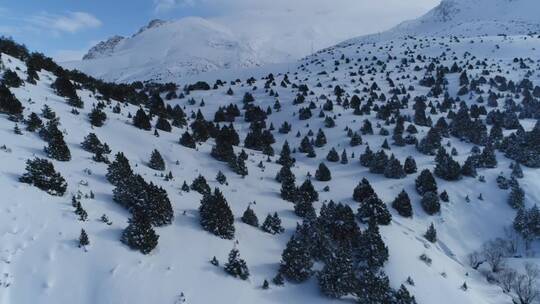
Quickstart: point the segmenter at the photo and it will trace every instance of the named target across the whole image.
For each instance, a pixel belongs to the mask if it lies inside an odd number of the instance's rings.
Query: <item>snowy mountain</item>
[[[362,40],[393,39],[409,35],[432,36],[449,36],[472,37],[490,35],[522,35],[540,32],[540,21],[536,13],[540,7],[540,2],[533,0],[442,0],[440,4],[420,18],[402,23],[388,31],[360,38]]]
[[[428,15],[383,34],[354,39],[308,56],[293,65],[192,74],[180,85],[149,82],[141,85],[107,83],[79,73],[61,70],[56,64],[9,41],[0,40],[0,169],[0,192],[6,194],[0,206],[0,303],[170,303],[175,304],[246,303],[507,304],[537,304],[540,298],[540,228],[540,144],[540,36],[522,32],[525,22],[533,23],[535,2],[522,0],[472,1],[444,1]],[[239,50],[249,59],[251,51],[229,31],[198,18],[174,22],[155,21],[131,37],[112,39],[89,52],[86,68],[98,73],[103,64],[121,64],[124,68],[113,79],[162,79],[189,71],[218,69],[225,61],[238,63]],[[173,68],[170,58],[189,58],[189,69]],[[218,55],[223,62],[210,64],[204,58]],[[192,42],[186,50],[181,41]]]
[[[250,45],[233,34],[227,28],[202,18],[191,17],[175,21],[169,21],[153,20],[131,37],[125,38],[118,36],[113,37],[91,48],[82,61],[67,63],[63,65],[69,68],[76,68],[91,75],[108,80],[128,82],[138,80],[168,81],[182,77],[196,75],[203,72],[224,69],[249,67],[258,66],[265,62]]]

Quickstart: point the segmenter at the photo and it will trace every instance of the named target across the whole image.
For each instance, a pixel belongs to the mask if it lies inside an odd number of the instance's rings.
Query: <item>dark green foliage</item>
[[[77,95],[75,87],[69,78],[65,73],[60,73],[56,79],[52,86],[56,91],[57,95],[64,97],[68,99],[68,104],[74,107],[83,108],[84,104],[78,95]]]
[[[211,192],[210,186],[208,184],[204,176],[200,175],[198,177],[194,179],[190,187],[192,191],[193,190],[196,191],[199,193],[203,195],[210,194]]]
[[[376,194],[374,190],[367,179],[363,178],[361,182],[356,186],[353,192],[353,199],[357,202],[363,202],[372,196]]]
[[[265,220],[261,226],[261,229],[265,232],[272,234],[279,234],[285,231],[281,224],[281,220],[276,212],[274,215],[268,214]]]
[[[161,171],[165,170],[165,163],[161,155],[158,150],[154,149],[152,152],[148,165],[150,168],[156,170]]]
[[[246,210],[244,212],[241,218],[242,222],[244,222],[244,223],[254,227],[258,227],[259,226],[259,222],[258,218],[253,210],[249,205]]]
[[[179,141],[179,143],[183,146],[190,148],[195,149],[196,145],[196,143],[192,136],[190,135],[188,131],[187,131],[183,133]]]
[[[296,195],[297,189],[295,183],[295,177],[294,175],[288,166],[282,166],[282,168],[276,177],[277,180],[281,182],[281,188],[280,192],[282,199],[292,202],[296,199]]]
[[[404,178],[406,175],[402,165],[401,164],[399,160],[394,157],[394,155],[392,155],[389,160],[384,171],[384,176],[388,178],[399,179]]]
[[[66,143],[65,144],[63,133],[59,131],[56,127],[54,127],[49,129],[47,141],[48,142],[48,146],[44,148],[45,153],[50,157],[59,161],[67,161],[71,160],[71,154],[69,149]]]
[[[398,213],[399,214],[404,217],[412,217],[413,213],[412,212],[412,207],[409,196],[405,190],[402,190],[395,199],[392,203],[392,206]]]
[[[511,190],[507,200],[509,205],[513,208],[516,209],[520,209],[524,207],[525,206],[525,202],[524,201],[525,195],[524,191],[521,187],[514,178],[511,184]]]
[[[223,239],[233,239],[235,234],[234,217],[232,212],[223,194],[216,188],[213,194],[207,194],[203,196],[199,209],[200,217],[200,222],[203,229]]]
[[[240,256],[238,249],[234,248],[229,253],[228,261],[225,265],[225,271],[234,277],[237,277],[243,280],[247,280],[249,277],[249,270],[246,263]]]
[[[431,223],[426,232],[424,235],[424,236],[429,242],[434,243],[437,241],[437,233],[433,224],[434,223]]]
[[[151,125],[149,116],[148,116],[142,108],[139,108],[136,113],[136,114],[133,118],[133,125],[138,128],[140,129],[147,130],[151,130]]]
[[[416,189],[419,194],[422,195],[428,192],[438,193],[437,192],[437,184],[433,176],[429,170],[425,169],[420,174],[417,178],[415,182]]]
[[[16,72],[13,71],[9,69],[5,71],[3,75],[2,84],[8,87],[18,88],[19,87],[23,84],[23,82],[19,77]]]
[[[326,159],[330,162],[338,162],[340,159],[339,155],[335,149],[336,148],[332,148],[327,155]]]
[[[319,200],[319,196],[313,185],[309,179],[306,179],[302,185],[297,189],[297,196],[302,197],[298,200],[302,201],[306,201],[311,203]]]
[[[133,176],[133,172],[129,163],[129,161],[122,152],[118,152],[115,157],[115,161],[109,165],[108,170],[106,177],[107,179],[112,185],[117,186],[124,184]]]
[[[112,153],[109,147],[106,143],[102,143],[94,133],[89,133],[84,139],[84,140],[81,144],[82,148],[86,151],[98,155],[104,155]]]
[[[92,109],[93,110],[89,113],[89,117],[91,125],[96,126],[94,127],[99,127],[103,126],[106,119],[107,119],[107,115],[98,107],[96,107]]]
[[[410,156],[406,158],[404,165],[404,170],[406,174],[412,174],[417,172],[417,166],[415,161],[413,157],[411,156]]]
[[[348,249],[338,248],[336,253],[331,256],[317,276],[318,280],[319,286],[323,294],[331,298],[340,298],[354,291],[356,280],[354,273],[353,264],[351,254]]]
[[[425,192],[422,197],[421,202],[421,204],[425,212],[430,215],[433,215],[439,212],[440,212],[440,203],[438,195],[434,192]]]
[[[79,247],[84,247],[89,245],[90,243],[88,236],[85,230],[83,229],[81,229],[81,232],[79,238]]]
[[[159,237],[155,232],[152,227],[150,219],[144,213],[140,212],[134,212],[133,216],[129,221],[129,225],[125,229],[122,234],[121,241],[125,244],[130,248],[135,250],[139,250],[142,254],[148,254],[157,246]]]
[[[398,290],[395,294],[395,304],[417,304],[415,297],[410,294],[406,287],[402,284]]]
[[[285,166],[289,167],[291,166],[295,163],[295,159],[291,157],[291,153],[289,145],[287,141],[285,141],[282,148],[280,153],[280,157],[277,162],[277,163],[283,165],[281,166]]]
[[[13,95],[9,89],[9,88],[2,84],[0,86],[0,112],[9,114],[13,115],[17,115],[21,114],[24,108],[18,99]]]
[[[221,185],[225,185],[227,184],[227,180],[226,176],[221,172],[223,171],[219,171],[216,177],[216,179]]]
[[[28,117],[28,118],[26,121],[26,130],[30,132],[34,132],[39,129],[42,128],[43,124],[41,119],[39,117],[35,112],[32,112]]]
[[[359,243],[358,248],[360,249],[356,253],[364,264],[364,266],[370,268],[368,269],[376,270],[383,266],[386,261],[387,261],[389,256],[388,249],[385,244],[380,235],[379,229],[376,222],[374,220],[370,220],[367,229],[361,234]]]
[[[312,272],[313,262],[310,255],[308,244],[301,240],[297,239],[293,236],[292,236],[282,254],[282,258],[279,271],[284,277],[293,282],[300,283],[306,281],[311,276]]]
[[[375,220],[376,223],[380,225],[389,225],[392,219],[392,217],[386,206],[376,195],[373,195],[361,203],[358,209],[358,216],[360,220],[364,222],[368,222],[371,220]]]
[[[330,171],[327,166],[323,163],[320,163],[318,168],[315,173],[315,178],[319,181],[324,181],[322,182],[330,181],[331,179],[331,175]]]
[[[58,196],[62,196],[65,192],[67,188],[67,184],[63,177],[58,173],[56,172],[52,163],[45,159],[36,158],[32,160],[27,160],[26,165],[26,172],[18,179],[24,183],[31,184],[40,189],[52,195]]]

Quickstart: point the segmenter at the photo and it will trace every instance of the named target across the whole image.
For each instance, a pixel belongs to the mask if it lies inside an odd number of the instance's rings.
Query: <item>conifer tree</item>
[[[259,221],[255,213],[251,208],[249,205],[246,210],[244,212],[241,218],[242,222],[244,222],[244,223],[254,227],[258,227],[259,225]]]
[[[323,163],[320,163],[318,168],[315,173],[315,178],[319,181],[324,181],[322,182],[330,181],[331,179],[331,175],[330,171],[327,166]]]
[[[67,145],[64,140],[63,134],[59,131],[55,132],[49,133],[48,144],[44,149],[48,156],[56,160],[61,161],[67,161],[71,160],[71,154],[69,149]]]
[[[200,218],[200,222],[203,229],[223,239],[233,239],[235,234],[234,217],[232,212],[226,200],[219,189],[216,188],[213,194],[208,194],[204,195],[201,201],[201,205],[199,208]]]
[[[338,248],[335,253],[331,256],[317,276],[320,289],[321,289],[322,293],[331,298],[340,298],[350,293],[354,290],[355,280],[351,254],[348,249],[342,248]]]
[[[282,199],[287,201],[294,202],[296,195],[297,189],[295,183],[295,177],[294,175],[288,166],[283,166],[278,175],[277,178],[281,183],[281,188],[280,192]]]
[[[122,234],[121,241],[125,244],[132,249],[137,250],[144,254],[148,254],[157,246],[159,237],[155,232],[151,224],[150,220],[143,212],[135,211],[132,217],[129,221],[129,225],[125,229]]]
[[[437,193],[437,184],[433,176],[429,170],[425,168],[420,174],[417,178],[415,182],[417,192],[421,195],[426,194],[424,193],[430,192]]]
[[[138,128],[140,129],[147,130],[151,130],[151,126],[150,119],[143,109],[139,108],[133,118],[133,125]]]
[[[307,201],[311,203],[319,200],[319,196],[313,185],[309,179],[306,179],[302,185],[297,189],[297,196],[301,196],[303,200]]]
[[[85,230],[83,229],[81,229],[81,232],[79,238],[79,247],[84,247],[89,245],[90,243],[88,236]]]
[[[227,183],[227,179],[226,177],[221,170],[217,173],[216,180],[222,185],[228,184]]]
[[[183,133],[179,141],[179,142],[182,146],[190,148],[195,149],[196,145],[196,143],[195,141],[188,131],[187,131]]]
[[[363,178],[360,183],[356,186],[353,192],[353,199],[357,202],[363,202],[372,196],[376,194],[374,190],[367,179]]]
[[[225,265],[225,271],[234,277],[237,277],[243,280],[247,280],[250,274],[246,263],[240,256],[238,249],[234,248],[229,253],[228,261]]]
[[[17,115],[21,114],[24,108],[21,103],[11,92],[4,84],[0,84],[0,113],[6,113],[12,115]]]
[[[27,160],[26,165],[26,172],[19,178],[20,182],[34,185],[36,187],[54,196],[62,196],[65,192],[67,188],[67,184],[64,178],[60,174],[56,172],[52,163],[45,159],[36,158],[32,160]]]
[[[106,119],[107,119],[107,115],[98,107],[96,107],[92,109],[92,111],[88,114],[90,121],[91,125],[96,126],[94,127],[99,127],[103,126]]]
[[[508,203],[512,208],[516,209],[520,209],[524,207],[525,205],[524,200],[525,194],[523,190],[517,181],[517,180],[514,179],[512,184],[510,193],[508,197]]]
[[[157,149],[154,149],[152,153],[149,161],[148,166],[152,169],[160,171],[164,171],[165,169],[165,163],[161,155]]]
[[[113,185],[116,186],[123,184],[133,176],[133,172],[129,163],[129,161],[122,152],[118,152],[115,157],[115,160],[109,165],[107,174],[106,175],[107,180]]]
[[[410,156],[406,158],[404,165],[404,170],[406,174],[412,174],[417,172],[417,166],[415,161],[413,157],[411,156]]]
[[[425,192],[422,197],[421,202],[421,204],[425,212],[430,215],[433,215],[439,212],[440,212],[440,203],[438,195],[434,192]]]
[[[293,282],[300,283],[306,281],[311,276],[313,264],[309,250],[308,245],[304,242],[292,236],[282,254],[282,258],[279,271],[284,277]]]
[[[391,221],[392,217],[386,206],[376,195],[373,195],[359,205],[361,206],[358,209],[358,216],[360,220],[364,222],[368,222],[373,219],[377,224],[382,225],[389,225]]]
[[[434,226],[433,223],[431,223],[426,232],[424,235],[424,236],[429,242],[434,243],[437,241],[437,234]]]
[[[272,234],[279,234],[285,231],[281,224],[281,220],[276,212],[274,215],[268,214],[265,220],[261,226],[261,229],[265,232]]]
[[[368,228],[361,234],[358,247],[359,249],[357,253],[360,260],[360,264],[362,264],[372,270],[377,270],[384,265],[384,264],[388,259],[389,256],[388,249],[381,237],[376,221],[372,219],[368,224]]]
[[[412,207],[409,196],[405,190],[402,190],[395,199],[392,203],[392,206],[398,213],[399,214],[404,217],[412,217]]]
[[[335,149],[336,148],[332,148],[327,155],[326,159],[330,162],[338,162],[340,159],[339,155]]]
[[[402,284],[395,294],[395,304],[417,304],[417,303],[414,296],[412,296],[405,286]]]
[[[35,132],[35,131],[40,129],[43,125],[42,121],[39,117],[35,112],[32,112],[28,117],[28,118],[26,121],[26,130],[30,132]]]
[[[211,192],[210,186],[208,184],[204,176],[200,175],[198,177],[194,179],[190,187],[190,189],[196,191],[201,194],[203,195],[210,194]]]

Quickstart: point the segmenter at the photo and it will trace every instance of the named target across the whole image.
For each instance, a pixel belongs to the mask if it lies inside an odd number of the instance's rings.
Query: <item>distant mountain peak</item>
[[[88,53],[83,56],[83,60],[87,60],[110,56],[114,51],[115,47],[122,41],[125,39],[123,36],[115,35],[107,40],[100,42],[89,50]]]
[[[141,28],[138,32],[133,35],[134,36],[141,34],[143,32],[147,31],[147,30],[159,27],[167,23],[167,21],[159,19],[153,19],[146,25]]]

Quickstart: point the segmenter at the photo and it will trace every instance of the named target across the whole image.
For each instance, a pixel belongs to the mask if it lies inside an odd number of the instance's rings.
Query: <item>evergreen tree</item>
[[[16,88],[20,87],[23,83],[23,82],[19,77],[16,72],[13,71],[9,69],[7,69],[4,73],[3,75],[2,84],[8,87]]]
[[[326,159],[330,162],[338,162],[340,159],[339,155],[335,149],[336,148],[332,148],[327,155]]]
[[[81,229],[81,232],[79,238],[79,247],[84,247],[89,245],[90,243],[88,236],[85,230],[83,229]]]
[[[11,92],[4,84],[0,84],[0,113],[6,113],[12,115],[17,115],[21,114],[24,108],[21,103]]]
[[[437,184],[433,176],[429,170],[425,168],[420,174],[417,178],[415,182],[416,189],[417,191],[420,195],[424,195],[425,193],[430,192],[436,193],[437,191]]]
[[[277,178],[281,183],[281,188],[280,192],[282,199],[287,201],[294,202],[296,195],[297,189],[295,183],[295,177],[294,175],[288,166],[283,166],[278,175]]]
[[[394,157],[394,155],[392,155],[388,162],[384,171],[384,176],[388,178],[399,179],[404,178],[406,175],[402,165],[401,164],[399,160]]]
[[[440,203],[438,195],[434,192],[425,192],[422,197],[421,202],[421,204],[425,212],[430,215],[433,215],[439,212],[440,212]]]
[[[322,182],[330,181],[331,179],[331,175],[330,171],[327,166],[323,163],[320,163],[318,168],[315,173],[315,178],[319,181],[324,181]]]
[[[341,156],[341,164],[346,164],[348,163],[348,159],[346,150],[343,150]]]
[[[280,153],[280,157],[277,161],[277,163],[282,165],[283,166],[289,167],[293,165],[295,163],[295,159],[291,157],[291,151],[289,145],[287,141],[285,141],[282,148]]]
[[[303,197],[296,198],[296,202],[294,206],[294,211],[296,215],[303,218],[312,219],[316,218],[316,212],[313,206],[313,203]]]
[[[376,195],[374,190],[367,179],[363,178],[360,183],[356,186],[353,192],[353,199],[357,202],[363,202],[369,198],[374,195]]]
[[[88,114],[90,121],[91,125],[96,126],[94,127],[99,127],[103,126],[106,119],[107,119],[107,115],[98,107],[96,107],[92,109],[92,111]]]
[[[152,169],[160,171],[164,171],[165,169],[165,163],[161,155],[157,149],[154,149],[152,153],[149,161],[148,166]]]
[[[200,216],[200,222],[203,229],[214,234],[224,239],[233,239],[235,231],[233,214],[227,202],[221,192],[216,188],[213,194],[207,194],[203,196],[199,210]]]
[[[84,104],[78,95],[77,95],[75,87],[65,73],[61,73],[56,79],[52,86],[56,91],[57,95],[64,97],[68,99],[68,104],[74,107],[79,108],[83,108]]]
[[[370,148],[371,147],[367,146],[363,154],[360,155],[360,164],[365,167],[369,167],[373,159],[373,153]]]
[[[133,125],[138,128],[140,129],[147,130],[151,130],[151,125],[149,116],[148,116],[142,108],[139,108],[136,113],[136,114],[133,118]]]
[[[148,254],[157,246],[159,237],[155,232],[152,226],[149,218],[143,213],[138,211],[134,212],[132,217],[129,221],[129,225],[125,229],[122,234],[121,241],[129,247],[129,248],[137,250],[144,254]]]
[[[395,304],[417,304],[415,297],[410,294],[406,287],[402,284],[398,290],[395,294]]]
[[[227,183],[227,179],[225,175],[223,174],[221,170],[217,173],[216,180],[222,185],[228,184]]]
[[[355,283],[355,279],[351,254],[348,249],[338,248],[334,255],[327,261],[323,268],[318,274],[318,282],[322,293],[331,298],[339,298],[348,294],[354,290]]]
[[[386,206],[376,195],[373,195],[359,205],[361,206],[358,209],[358,216],[360,220],[364,222],[368,222],[373,219],[377,224],[382,225],[389,225],[392,219],[391,215]]]
[[[408,156],[410,157],[407,157],[404,163],[404,170],[407,175],[412,174],[417,172],[417,166],[415,161],[413,157],[412,156]]]
[[[240,256],[238,249],[234,248],[230,251],[228,261],[225,265],[225,271],[234,277],[237,277],[243,280],[247,280],[250,274],[246,263]]]
[[[368,268],[372,270],[377,270],[384,265],[384,264],[388,259],[389,256],[388,249],[381,237],[377,224],[374,220],[370,220],[368,224],[368,228],[361,234],[359,241],[358,250],[356,253],[358,256],[360,264],[361,265]]]
[[[204,176],[200,175],[198,177],[194,179],[190,187],[190,189],[196,191],[201,194],[203,195],[210,194],[211,192],[210,186],[208,184]]]
[[[52,163],[45,159],[36,158],[32,160],[27,160],[26,165],[26,172],[19,178],[20,182],[34,185],[36,187],[54,196],[62,196],[65,192],[67,188],[67,184],[64,178],[60,174],[56,172]]]
[[[129,163],[129,161],[122,152],[118,152],[115,157],[115,161],[110,164],[108,168],[108,171],[106,175],[107,180],[114,186],[118,186],[123,184],[133,176],[133,172]]]
[[[190,148],[195,149],[196,145],[196,143],[192,136],[190,135],[188,131],[187,131],[183,133],[179,141],[179,143],[183,146]]]
[[[166,132],[171,132],[172,130],[171,124],[169,122],[164,116],[159,116],[155,125],[155,128]]]
[[[404,217],[412,217],[413,213],[412,212],[412,207],[409,196],[405,190],[402,190],[394,200],[392,203],[392,206],[398,213],[399,214]]]
[[[281,224],[281,220],[276,212],[274,215],[268,214],[265,220],[261,226],[261,229],[265,232],[272,234],[279,234],[285,231]]]
[[[311,203],[319,200],[319,196],[313,185],[309,179],[306,179],[302,185],[297,189],[297,196],[301,196],[303,198],[300,200],[306,201]]]
[[[48,146],[44,148],[45,153],[50,157],[56,160],[61,161],[67,161],[71,160],[71,154],[69,149],[66,143],[65,143],[63,134],[58,130],[54,132],[49,132],[47,142],[48,142]]]
[[[289,280],[293,282],[300,283],[306,281],[311,276],[312,272],[313,262],[310,255],[308,244],[292,236],[282,254],[282,259],[280,265],[279,273],[281,274]]]
[[[433,223],[431,223],[426,232],[424,235],[424,236],[429,242],[434,243],[437,241],[437,234],[434,226]]]
[[[354,147],[361,145],[363,141],[361,136],[356,132],[354,132],[351,138],[350,143],[351,146]]]
[[[26,130],[30,132],[35,132],[35,131],[40,129],[43,125],[42,121],[39,117],[35,112],[32,112],[28,117],[28,118],[26,121]]]
[[[371,303],[375,304],[382,303],[392,303],[392,291],[389,285],[389,281],[387,276],[383,273],[373,272],[366,269],[359,276],[358,284],[356,285],[356,289],[355,294],[357,298],[357,303]]]
[[[258,218],[253,210],[248,206],[246,210],[244,212],[241,218],[242,222],[244,222],[244,223],[254,227],[258,227],[259,226],[259,222]]]
[[[515,182],[512,183],[510,193],[508,197],[508,203],[512,208],[516,209],[520,209],[524,207],[525,205],[524,201],[525,195],[524,191],[523,190],[517,181],[514,179]]]

